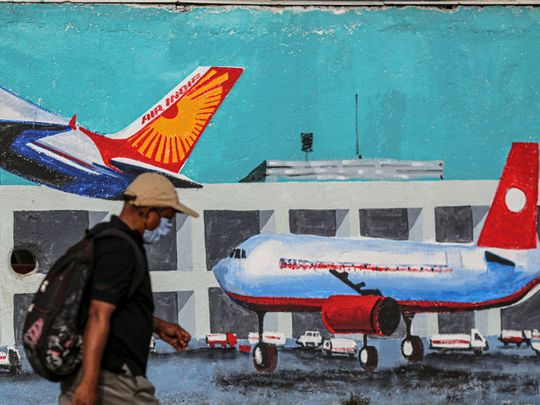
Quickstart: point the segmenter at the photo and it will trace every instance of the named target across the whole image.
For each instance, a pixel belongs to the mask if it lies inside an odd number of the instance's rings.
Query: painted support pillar
[[[432,335],[437,334],[439,330],[438,323],[438,314],[426,313],[424,314],[419,314],[415,315],[412,325],[412,333],[419,336],[424,337],[428,337]]]
[[[475,328],[479,329],[481,333],[485,336],[498,336],[501,331],[501,310],[498,308],[491,309],[483,310],[479,311],[475,311]]]
[[[347,217],[343,221],[348,223],[348,230],[347,228],[348,234],[339,236],[344,236],[356,238],[360,237],[360,218],[359,209],[355,208],[350,208],[347,213]]]
[[[12,286],[17,280],[11,266],[11,252],[13,248],[14,240],[13,234],[14,226],[14,218],[12,210],[4,209],[0,214],[0,222],[2,226],[0,228],[0,345],[14,344],[14,290]]]
[[[415,229],[421,228],[421,240],[425,242],[435,242],[436,238],[435,221],[435,207],[427,205],[423,207],[419,216],[415,222]],[[420,336],[427,337],[439,333],[438,316],[436,313],[427,313],[425,314],[418,314],[414,317],[412,325],[412,333]]]
[[[275,225],[275,233],[290,233],[289,218],[289,213],[288,209],[275,209],[273,215],[273,219],[275,219],[271,222]],[[277,330],[283,333],[287,337],[292,337],[293,333],[292,320],[292,314],[287,312],[281,312],[277,314]]]
[[[204,225],[204,213],[202,213],[201,218],[192,222],[192,235],[191,233],[192,246],[193,270],[185,275],[196,280],[200,274],[200,280],[206,280],[207,276]],[[194,290],[195,318],[195,337],[201,337],[210,332],[210,311],[208,286],[201,282]]]

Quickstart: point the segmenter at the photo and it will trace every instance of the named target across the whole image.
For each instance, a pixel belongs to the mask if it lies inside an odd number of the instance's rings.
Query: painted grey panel
[[[176,215],[173,220],[173,227],[170,233],[155,243],[146,245],[145,244],[150,271],[169,271],[177,269],[177,247],[176,242],[178,215]]]
[[[153,293],[154,303],[155,306],[154,315],[159,318],[171,322],[178,323],[178,297],[177,292],[156,292],[158,293]]]
[[[331,335],[324,326],[320,312],[297,312],[292,314],[292,333],[294,338],[297,338],[301,335],[306,331],[310,330],[319,331],[324,338],[329,338]]]
[[[336,215],[336,210],[298,210],[294,209],[289,211],[289,220],[290,232],[294,234],[308,234],[322,236],[335,236],[337,228]]]
[[[438,315],[439,333],[443,334],[446,333],[463,333],[468,334],[475,325],[474,318],[474,312],[464,312],[462,313],[442,313]]]
[[[204,212],[206,257],[207,270],[211,271],[212,267],[221,259],[228,256],[231,250],[239,244],[254,235],[260,233],[260,220],[258,211],[238,211],[216,210],[209,210]]]
[[[54,262],[57,259],[71,246],[78,241],[83,238],[85,231],[88,227],[89,223],[87,211],[57,210],[59,211],[50,210],[52,211],[14,211],[14,249],[27,249],[35,255],[38,261],[38,271],[41,273],[46,273]]]
[[[503,308],[501,311],[501,329],[515,329],[519,330],[526,329],[533,329],[535,328],[540,329],[540,311],[537,310],[540,308],[540,293],[536,293],[534,296],[520,304],[507,308]]]
[[[177,295],[178,303],[178,320],[179,324],[191,334],[195,335],[197,323],[196,318],[195,302],[194,295],[194,291],[178,291]]]
[[[255,313],[244,308],[230,300],[226,294],[219,288],[209,288],[210,318],[210,328],[211,332],[219,333],[224,332],[231,332],[236,333],[238,338],[247,338],[249,332],[254,332],[258,331],[258,319]]]
[[[436,207],[435,210],[436,232],[436,242],[442,242],[467,243],[473,241],[473,225],[472,210],[470,206],[459,206],[457,207]]]
[[[15,340],[16,344],[22,344],[22,334],[24,323],[28,308],[32,301],[34,293],[29,293],[27,294],[14,294],[14,309],[13,324],[14,328]]]
[[[104,222],[107,217],[110,214],[106,211],[90,211],[88,212],[89,222],[89,228],[93,227],[99,223]]]
[[[397,240],[408,240],[409,236],[409,227],[408,210],[405,208],[394,208],[390,209],[362,209],[359,211],[360,225],[360,233],[362,236]]]

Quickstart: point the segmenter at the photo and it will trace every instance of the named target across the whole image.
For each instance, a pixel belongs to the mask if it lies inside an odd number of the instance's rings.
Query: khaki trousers
[[[159,405],[159,401],[155,396],[155,388],[149,380],[142,376],[133,376],[126,367],[122,374],[118,374],[104,370],[101,370],[97,396],[98,396],[97,405]],[[59,405],[71,405],[75,391],[81,381],[82,375],[82,367],[76,375],[61,382],[61,393],[59,397]]]

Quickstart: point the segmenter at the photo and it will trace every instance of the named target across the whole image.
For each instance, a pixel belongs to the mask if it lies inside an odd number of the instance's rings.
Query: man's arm
[[[106,302],[92,299],[88,312],[88,319],[84,330],[83,343],[83,356],[82,361],[83,373],[81,382],[76,390],[73,405],[94,405],[97,401],[97,390],[101,366],[101,361],[105,346],[108,338],[110,326],[110,318],[116,306]]]
[[[191,335],[179,325],[169,322],[159,319],[161,318],[153,317],[153,328],[155,333],[162,339],[168,343],[175,348],[179,352],[186,348],[191,338]]]

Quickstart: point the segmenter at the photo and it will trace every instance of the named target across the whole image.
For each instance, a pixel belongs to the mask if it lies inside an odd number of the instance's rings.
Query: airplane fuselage
[[[81,195],[92,196],[98,198],[116,198],[136,175],[120,171],[109,166],[100,159],[91,159],[95,153],[96,147],[87,147],[85,151],[81,151],[81,156],[63,153],[61,149],[47,143],[46,139],[54,136],[63,135],[72,137],[74,142],[79,137],[74,130],[67,125],[39,123],[28,123],[0,121],[0,149],[2,153],[1,166],[8,171],[49,187]]]
[[[330,270],[348,274],[348,279],[354,283],[365,282],[365,289],[378,290],[384,296],[394,298],[404,310],[415,313],[469,310],[509,305],[518,301],[540,283],[540,266],[538,250],[520,252],[481,248],[474,246],[451,244],[431,244],[415,242],[374,239],[353,239],[311,236],[267,234],[254,236],[243,243],[231,253],[231,257],[222,260],[212,269],[222,288],[235,301],[251,309],[270,311],[320,311],[325,300],[334,295],[352,295],[356,292],[332,274]]]

